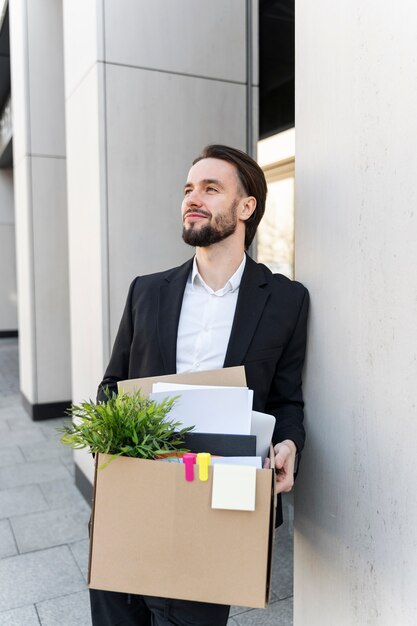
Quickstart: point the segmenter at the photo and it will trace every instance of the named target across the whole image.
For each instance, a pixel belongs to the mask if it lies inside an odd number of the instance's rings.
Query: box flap
[[[244,366],[237,366],[233,367],[217,369],[213,370],[183,373],[134,379],[126,380],[118,382],[118,390],[127,393],[131,393],[141,389],[144,395],[151,393],[153,383],[160,382],[175,382],[183,384],[246,387],[246,378]]]

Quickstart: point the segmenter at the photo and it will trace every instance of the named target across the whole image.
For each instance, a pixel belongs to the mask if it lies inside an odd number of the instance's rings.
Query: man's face
[[[187,182],[184,188],[184,199],[182,205],[183,231],[182,236],[184,241],[193,246],[205,247],[221,241],[235,233],[238,223],[237,208],[242,197],[239,187],[239,181],[235,167],[228,162],[219,159],[207,158],[198,162],[190,169]]]

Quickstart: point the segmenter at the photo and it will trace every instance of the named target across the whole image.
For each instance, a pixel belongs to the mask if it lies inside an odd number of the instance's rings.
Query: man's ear
[[[242,199],[240,205],[239,214],[239,218],[244,221],[250,218],[256,208],[257,202],[255,197],[250,196]]]

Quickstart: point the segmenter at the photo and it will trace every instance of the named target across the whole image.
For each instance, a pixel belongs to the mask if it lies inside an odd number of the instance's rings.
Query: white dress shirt
[[[216,291],[212,290],[204,281],[198,271],[197,262],[194,256],[193,267],[185,288],[179,322],[177,338],[177,373],[189,371],[208,370],[222,368],[223,366],[233,321],[240,284],[246,261],[246,254],[239,267],[223,288]]]

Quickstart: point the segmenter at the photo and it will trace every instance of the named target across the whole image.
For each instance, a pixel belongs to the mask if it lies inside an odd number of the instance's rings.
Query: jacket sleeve
[[[289,340],[285,346],[282,355],[277,364],[274,377],[271,385],[265,411],[276,416],[276,423],[273,435],[273,445],[286,439],[291,439],[296,445],[299,453],[303,449],[305,438],[305,432],[303,424],[303,409],[304,405],[302,393],[302,373],[305,357],[307,333],[307,323],[309,304],[309,295],[307,289],[303,288],[304,292],[301,300],[297,320]]]
[[[117,382],[128,378],[131,347],[134,331],[134,327],[132,311],[133,305],[133,294],[137,278],[131,283],[126,302],[109,363],[102,380],[98,388],[97,401],[105,401],[107,398],[105,391],[107,387],[111,393],[117,393]]]

